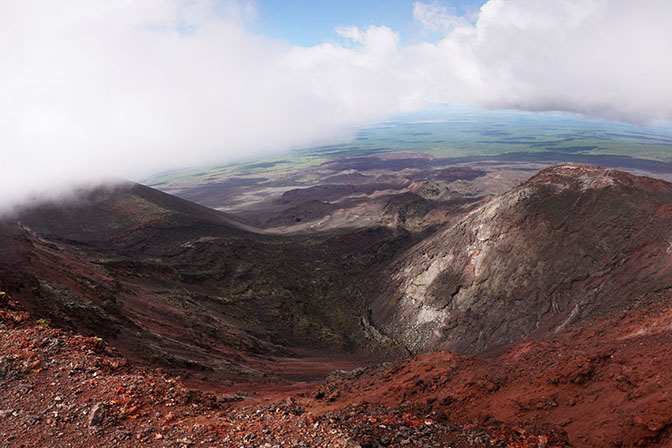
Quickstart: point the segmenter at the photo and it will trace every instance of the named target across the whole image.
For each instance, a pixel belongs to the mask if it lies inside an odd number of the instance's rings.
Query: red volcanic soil
[[[305,383],[262,384],[252,397],[234,393],[235,385],[226,393],[203,392],[157,369],[141,368],[129,363],[102,340],[53,329],[32,320],[29,314],[3,296],[0,300],[0,437],[8,447],[33,446],[229,446],[420,447],[457,446],[538,447],[669,446],[672,424],[672,366],[672,311],[669,290],[640,300],[632,309],[589,321],[555,338],[515,345],[499,358],[485,359],[442,352],[421,355],[399,363],[332,373],[325,381],[312,385]]]
[[[407,446],[412,447],[441,446],[470,447],[505,446],[539,446],[539,441],[562,444],[562,437],[547,428],[537,433],[506,425],[449,425],[437,422],[434,415],[423,415],[387,406],[360,404],[343,406],[330,412],[309,412],[305,406],[314,402],[305,386],[291,396],[285,391],[277,390],[260,398],[251,399],[235,393],[217,394],[186,388],[179,377],[171,377],[157,369],[142,368],[131,365],[101,339],[64,332],[34,321],[4,294],[0,299],[0,436],[6,447],[49,446],[87,447],[95,446],[106,447],[134,446],[161,447],[221,446],[226,447],[338,447]]]
[[[488,359],[457,355],[449,352],[438,352],[421,355],[389,368],[370,369],[360,372],[355,379],[333,376],[314,395],[322,398],[309,408],[314,412],[341,408],[351,403],[367,402],[390,406],[399,406],[417,414],[436,415],[437,421],[453,424],[491,424],[498,422],[520,426],[562,428],[568,435],[570,444],[577,447],[634,446],[670,446],[672,442],[672,364],[672,324],[671,291],[666,290],[643,299],[632,309],[604,316],[598,320],[585,322],[571,331],[544,340],[517,344],[500,357]]]

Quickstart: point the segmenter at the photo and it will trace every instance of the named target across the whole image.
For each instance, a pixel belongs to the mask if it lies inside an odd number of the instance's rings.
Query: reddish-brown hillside
[[[519,343],[496,359],[485,359],[442,351],[420,355],[393,366],[358,371],[356,375],[334,375],[314,394],[313,410],[339,409],[351,403],[366,402],[389,406],[400,406],[415,414],[433,415],[439,421],[454,424],[494,424],[498,422],[525,428],[554,428],[566,431],[570,445],[578,447],[670,446],[672,442],[672,372],[672,290],[665,290],[639,299],[625,310],[606,314],[598,319],[585,321],[571,330],[539,340]],[[528,446],[546,446],[540,443]]]

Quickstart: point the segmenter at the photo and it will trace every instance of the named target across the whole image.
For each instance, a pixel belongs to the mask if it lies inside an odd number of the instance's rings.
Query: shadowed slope
[[[84,333],[109,338],[122,352],[135,359],[202,371],[207,375],[238,380],[270,372],[306,378],[322,375],[334,368],[352,365],[345,357],[375,343],[363,339],[359,321],[364,302],[357,279],[364,274],[363,266],[375,267],[407,245],[407,234],[386,229],[369,229],[346,233],[284,237],[255,234],[246,230],[227,215],[139,185],[129,184],[86,192],[76,199],[57,204],[43,204],[21,212],[17,221],[4,221],[0,226],[0,284],[37,316]],[[323,357],[329,353],[333,360],[320,359],[300,372],[279,358]]]

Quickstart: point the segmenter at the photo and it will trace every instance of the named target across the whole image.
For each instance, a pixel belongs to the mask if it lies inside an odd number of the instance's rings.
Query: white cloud
[[[362,43],[364,39],[364,36],[359,27],[355,26],[337,26],[334,31],[340,36],[353,41],[357,43]]]
[[[391,115],[438,103],[539,111],[559,110],[640,123],[658,119],[672,119],[672,62],[668,56],[672,43],[672,2],[665,0],[506,0],[489,0],[472,25],[455,17],[439,3],[414,4],[415,19],[431,31],[445,33],[441,40],[403,47],[396,32],[384,26],[339,28],[338,34],[352,41],[346,45],[327,43],[309,48],[293,46],[250,33],[244,24],[256,15],[254,3],[243,1],[217,2],[206,0],[26,0],[0,3],[0,149],[3,185],[0,202],[7,206],[26,199],[31,193],[62,190],[76,181],[91,181],[107,176],[136,177],[167,169],[219,162],[279,150],[341,135],[352,127]]]
[[[469,22],[464,17],[454,14],[449,7],[435,0],[428,3],[424,3],[418,1],[413,4],[413,17],[418,22],[427,30],[433,32],[441,32],[445,33],[450,31],[457,27],[470,26]]]

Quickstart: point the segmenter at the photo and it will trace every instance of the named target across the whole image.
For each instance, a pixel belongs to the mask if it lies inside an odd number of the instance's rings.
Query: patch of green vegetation
[[[47,328],[50,328],[50,323],[47,319],[41,318],[42,319],[38,319],[37,322],[40,326]]]
[[[315,183],[319,181],[320,179],[319,177],[311,176],[307,176],[305,177],[297,178],[294,180],[298,183],[304,184],[309,183]]]

